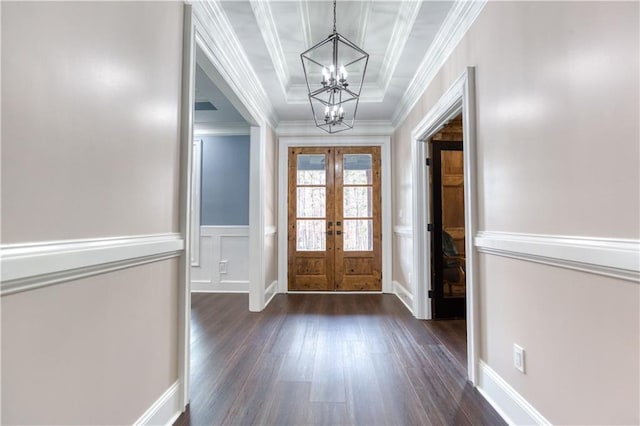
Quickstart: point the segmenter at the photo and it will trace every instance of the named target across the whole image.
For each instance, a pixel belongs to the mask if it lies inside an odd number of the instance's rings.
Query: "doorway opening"
[[[425,159],[434,154],[428,150],[433,146],[432,138],[458,117],[462,119],[462,149],[463,185],[461,191],[464,195],[464,248],[455,245],[459,255],[464,253],[464,270],[459,273],[464,276],[464,290],[465,298],[467,366],[468,379],[474,384],[478,382],[479,329],[477,251],[473,239],[478,229],[477,216],[478,206],[476,188],[477,175],[475,162],[476,150],[475,68],[469,66],[451,85],[411,132],[412,146],[412,165],[413,179],[412,198],[414,205],[412,217],[413,221],[413,275],[416,286],[413,302],[414,314],[419,319],[435,319],[433,296],[434,286],[433,266],[431,263],[433,247],[432,234],[434,227],[432,216],[431,198],[432,186],[430,181],[431,167],[425,167]],[[463,286],[452,283],[451,295],[456,290],[461,291]],[[443,295],[449,290],[446,282],[443,286]],[[438,245],[442,249],[442,239]]]
[[[293,291],[382,291],[382,268],[381,245],[382,226],[381,209],[381,147],[290,147],[288,151],[288,290]]]
[[[463,138],[463,128],[462,113],[453,119],[429,139],[430,165],[429,171],[431,232],[431,266],[432,276],[431,287],[432,319],[456,318],[466,318],[466,283],[465,228],[464,171]]]

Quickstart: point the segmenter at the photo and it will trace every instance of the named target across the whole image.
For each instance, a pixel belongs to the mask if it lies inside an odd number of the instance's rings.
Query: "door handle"
[[[336,235],[342,235],[342,233],[339,229],[337,232],[336,230]]]

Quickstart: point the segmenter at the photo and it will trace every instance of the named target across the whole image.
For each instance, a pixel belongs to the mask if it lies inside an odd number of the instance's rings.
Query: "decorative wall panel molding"
[[[184,241],[180,234],[172,234],[147,235],[107,238],[71,240],[4,245],[0,248],[2,271],[1,295],[5,295],[38,288],[77,279],[179,256],[184,249]]]
[[[474,243],[479,252],[514,258],[571,269],[632,281],[640,283],[640,240],[613,239],[548,235],[507,233],[500,232],[480,231],[476,236]]]
[[[191,292],[249,292],[249,226],[200,226],[200,265],[191,268]]]

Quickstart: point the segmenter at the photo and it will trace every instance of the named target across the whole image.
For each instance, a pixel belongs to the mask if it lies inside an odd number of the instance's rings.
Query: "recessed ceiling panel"
[[[337,1],[337,31],[370,55],[358,113],[358,120],[390,120],[393,112],[428,50],[452,5],[453,1],[370,1]],[[300,54],[330,35],[333,29],[333,3],[329,1],[261,1],[236,0],[220,2],[246,55],[276,111],[281,121],[311,120],[311,110],[308,101]]]

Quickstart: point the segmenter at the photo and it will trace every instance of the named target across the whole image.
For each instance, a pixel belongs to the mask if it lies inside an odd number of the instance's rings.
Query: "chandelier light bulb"
[[[340,80],[343,81],[347,79],[348,74],[344,66],[341,66],[340,69]]]

